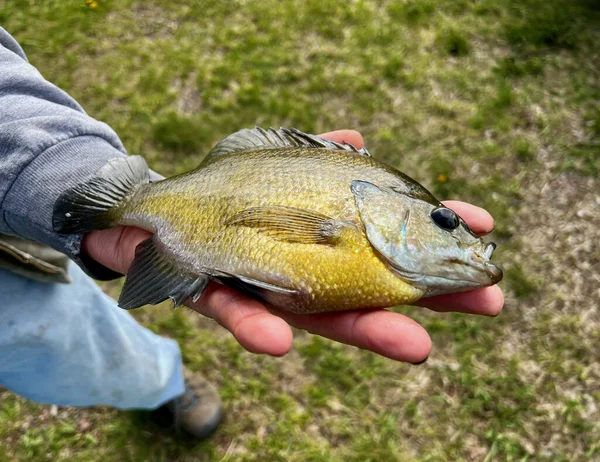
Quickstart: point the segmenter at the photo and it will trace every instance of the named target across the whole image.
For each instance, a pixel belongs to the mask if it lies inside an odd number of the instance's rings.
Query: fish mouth
[[[496,284],[500,282],[502,280],[503,276],[503,272],[501,268],[493,264],[488,262],[485,266],[485,270],[490,279],[492,283],[492,284]]]
[[[503,273],[502,269],[495,265],[490,262],[493,253],[496,248],[496,243],[491,242],[483,246],[483,252],[479,253],[473,253],[472,260],[478,268],[484,272],[489,278],[492,284],[496,284],[501,281],[503,277]]]
[[[404,281],[424,290],[424,297],[470,290],[494,285],[502,280],[503,274],[502,269],[491,263],[490,259],[496,248],[494,243],[487,244],[480,240],[457,254],[442,258],[434,251],[429,253],[429,258],[422,257],[419,261],[420,265],[413,266],[400,264],[411,258],[384,259],[393,271]],[[401,253],[395,256],[405,257]]]

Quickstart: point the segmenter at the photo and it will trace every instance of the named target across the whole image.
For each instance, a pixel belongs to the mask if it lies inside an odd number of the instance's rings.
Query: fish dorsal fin
[[[226,225],[252,227],[277,240],[302,244],[313,244],[334,245],[337,241],[342,227],[342,223],[317,212],[286,206],[267,206],[263,207],[255,207],[243,210],[234,215],[226,221]]]
[[[263,149],[288,147],[322,148],[334,150],[343,150],[355,154],[370,157],[370,153],[364,148],[359,149],[348,143],[340,143],[302,132],[294,128],[289,129],[285,128],[276,129],[272,128],[265,130],[259,127],[251,129],[244,129],[230,135],[218,143],[209,153],[207,157],[217,157],[223,155],[241,151]]]
[[[119,307],[126,309],[133,309],[147,304],[154,305],[162,302],[170,298],[176,307],[184,303],[190,296],[195,300],[202,293],[208,282],[208,277],[204,275],[197,276],[184,273],[177,269],[171,260],[163,255],[155,238],[151,236],[137,246],[134,260],[129,270],[119,301]]]

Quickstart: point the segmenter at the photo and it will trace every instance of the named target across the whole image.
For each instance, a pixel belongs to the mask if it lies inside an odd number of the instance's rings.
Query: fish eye
[[[455,212],[447,208],[443,207],[435,208],[431,213],[431,217],[435,224],[443,229],[448,230],[452,230],[456,229],[459,225],[459,221],[458,217]]]

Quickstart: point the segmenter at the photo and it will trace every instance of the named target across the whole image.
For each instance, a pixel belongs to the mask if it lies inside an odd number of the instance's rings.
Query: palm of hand
[[[292,314],[273,309],[232,289],[212,282],[197,302],[187,304],[194,310],[213,319],[230,331],[241,345],[251,352],[282,356],[291,349],[293,336],[290,325],[344,343],[366,349],[396,360],[417,363],[427,358],[431,349],[431,339],[425,330],[413,320],[401,314],[383,310],[358,311],[301,315]],[[136,245],[151,235],[146,231],[138,228],[124,226],[89,233],[84,237],[82,250],[98,262],[118,272],[126,273],[134,257]],[[441,312],[452,311],[491,316],[498,316],[503,306],[503,295],[498,285],[466,292],[421,299],[417,304]],[[477,234],[488,234],[495,226],[492,217],[483,209],[463,202],[447,201],[444,205],[455,210]],[[360,148],[364,143],[360,133],[348,130],[342,130],[320,135],[339,142],[346,141]]]

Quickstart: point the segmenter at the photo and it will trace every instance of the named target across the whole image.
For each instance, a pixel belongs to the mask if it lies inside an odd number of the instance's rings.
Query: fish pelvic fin
[[[154,236],[137,245],[134,260],[128,272],[124,286],[118,302],[120,307],[128,310],[146,305],[155,305],[169,299],[173,301],[175,307],[182,305],[190,296],[195,300],[201,295],[209,280],[207,275],[194,275],[183,272],[176,267],[173,262],[160,248],[160,244]]]
[[[339,239],[342,223],[318,212],[291,207],[281,206],[266,206],[246,209],[239,212],[227,220],[225,224],[232,226],[243,226],[256,228],[261,232],[277,240],[303,244],[314,244],[335,245]]]
[[[68,190],[59,197],[54,205],[53,218],[53,227],[56,232],[65,233],[81,233],[99,229],[109,228],[116,225],[120,216],[119,207],[141,185],[149,182],[149,169],[144,159],[140,156],[128,156],[111,160],[87,181],[79,184]]]
[[[262,281],[257,280],[253,278],[219,270],[210,270],[212,278],[221,283],[237,290],[259,300],[277,307],[283,308],[293,306],[297,300],[302,294],[297,290]]]
[[[207,159],[229,154],[234,152],[286,147],[321,148],[346,151],[353,154],[362,156],[371,157],[370,153],[364,148],[359,149],[348,143],[340,143],[314,135],[308,134],[294,128],[281,128],[277,130],[273,128],[266,130],[259,127],[251,129],[244,129],[230,135],[215,145],[208,155]]]

